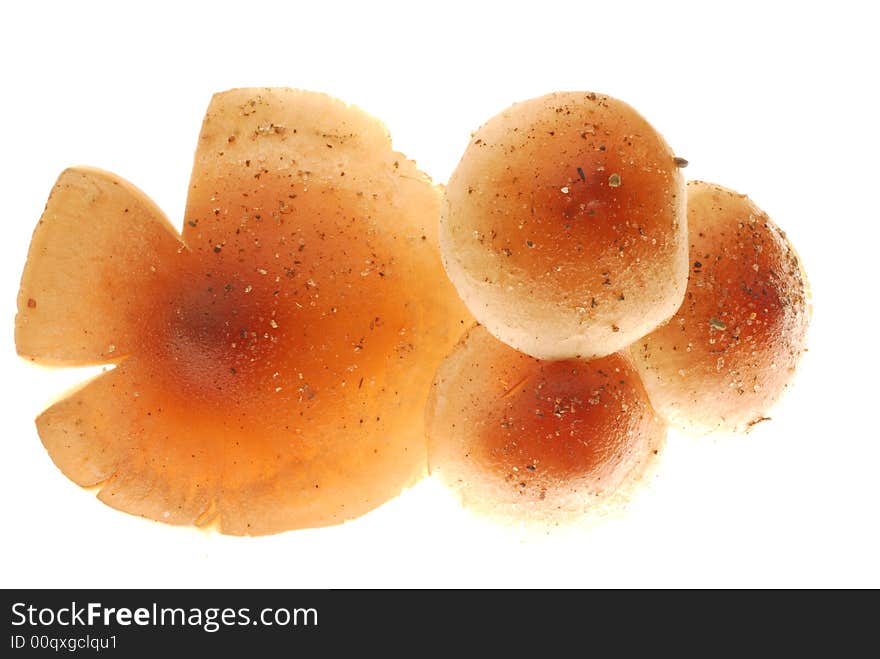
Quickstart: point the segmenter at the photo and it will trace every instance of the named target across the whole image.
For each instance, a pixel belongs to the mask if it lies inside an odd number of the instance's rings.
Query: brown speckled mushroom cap
[[[588,92],[559,92],[515,104],[489,120],[475,132],[447,186],[441,217],[440,242],[446,270],[471,312],[494,336],[515,348],[540,359],[593,358],[619,351],[672,316],[680,305],[687,281],[687,234],[684,179],[679,169],[683,164],[653,127],[629,105],[611,97]]]
[[[380,123],[359,110],[322,94],[285,89],[238,89],[213,97],[200,135],[181,235],[143,193],[112,174],[84,167],[67,170],[59,178],[35,232],[22,279],[16,322],[17,352],[37,362],[61,365],[112,363],[116,366],[49,407],[37,420],[39,435],[54,461],[67,476],[82,486],[100,486],[99,499],[124,511],[175,524],[214,524],[225,534],[260,534],[343,522],[382,504],[422,475],[425,464],[423,411],[433,371],[471,320],[442,271],[437,244],[438,189],[409,160],[392,150],[388,133]]]
[[[518,352],[494,338],[485,328],[476,325],[439,367],[426,410],[430,472],[452,489],[466,507],[501,521],[545,525],[574,522],[615,508],[628,499],[665,444],[666,424],[656,416],[636,371],[624,352],[592,360],[540,360]]]
[[[810,314],[808,281],[799,258],[784,232],[746,196],[715,184],[691,180],[687,185],[691,272],[683,305],[669,322],[631,346],[632,355],[655,407],[671,424],[698,435],[718,431],[744,431],[761,422],[788,385],[805,347]]]

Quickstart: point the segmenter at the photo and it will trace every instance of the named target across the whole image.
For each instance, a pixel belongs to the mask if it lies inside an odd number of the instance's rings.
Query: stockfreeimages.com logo
[[[224,627],[247,626],[318,626],[318,611],[313,608],[264,608],[255,613],[250,608],[190,607],[161,607],[155,603],[148,607],[131,608],[123,607],[106,607],[97,601],[81,605],[73,601],[69,606],[39,608],[24,602],[18,602],[12,605],[12,625],[18,627],[27,625],[33,628],[58,626],[63,627],[126,627],[134,625],[144,627],[182,627],[199,628],[208,633],[216,632]]]

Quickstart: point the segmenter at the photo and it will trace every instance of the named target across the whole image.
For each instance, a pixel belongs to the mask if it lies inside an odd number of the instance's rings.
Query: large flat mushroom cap
[[[102,484],[100,499],[118,508],[164,522],[214,524],[227,534],[260,534],[344,522],[381,504],[421,476],[425,467],[423,409],[434,370],[471,320],[444,275],[437,245],[438,190],[414,164],[392,150],[387,130],[363,112],[322,94],[285,89],[241,89],[215,95],[206,115],[196,154],[182,236],[178,236],[144,195],[112,175],[82,169],[65,175],[112,191],[88,197],[77,187],[57,187],[38,229],[52,238],[33,243],[56,247],[32,249],[23,278],[16,326],[18,351],[40,362],[91,363],[122,359],[118,366],[44,412],[37,422],[41,437],[59,468],[80,485]],[[34,284],[59,278],[67,281],[68,309],[43,303],[51,286]],[[47,336],[43,327],[56,316],[64,329]],[[79,335],[93,335],[100,326],[99,336],[85,345]]]

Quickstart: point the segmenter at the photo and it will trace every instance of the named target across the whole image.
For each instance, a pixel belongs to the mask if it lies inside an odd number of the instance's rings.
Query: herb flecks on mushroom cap
[[[386,128],[361,111],[322,94],[283,89],[241,89],[215,95],[206,114],[198,145],[181,235],[143,193],[113,174],[83,167],[65,171],[58,180],[35,232],[19,292],[15,343],[20,354],[37,362],[65,366],[114,362],[116,366],[50,407],[37,420],[39,435],[54,461],[67,476],[82,486],[100,486],[99,499],[124,511],[175,524],[215,525],[226,534],[261,534],[338,523],[368,511],[394,496],[424,473],[423,410],[434,369],[471,320],[442,272],[437,245],[438,190],[413,163],[392,149]]]

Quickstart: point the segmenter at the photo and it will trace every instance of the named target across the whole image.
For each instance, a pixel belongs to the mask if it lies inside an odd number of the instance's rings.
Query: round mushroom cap
[[[770,409],[788,386],[805,347],[810,314],[808,281],[799,258],[784,232],[746,196],[712,183],[694,181],[687,183],[691,270],[684,302],[671,321],[634,344],[630,350],[656,410],[674,426],[690,433],[743,432],[765,419]]]
[[[578,359],[550,361],[538,360],[510,348],[493,337],[484,327],[474,327],[438,369],[426,411],[430,470],[458,496],[465,507],[501,520],[550,525],[584,519],[593,511],[607,511],[611,505],[626,501],[665,443],[666,425],[655,415],[639,378],[625,354],[619,353],[589,361]]]
[[[684,180],[679,170],[680,161],[653,127],[629,105],[610,97],[589,92],[562,92],[516,104],[489,120],[474,134],[447,186],[441,217],[440,244],[446,271],[473,315],[498,339],[519,350],[541,359],[595,358],[621,350],[671,317],[680,305],[687,281],[687,235]]]

